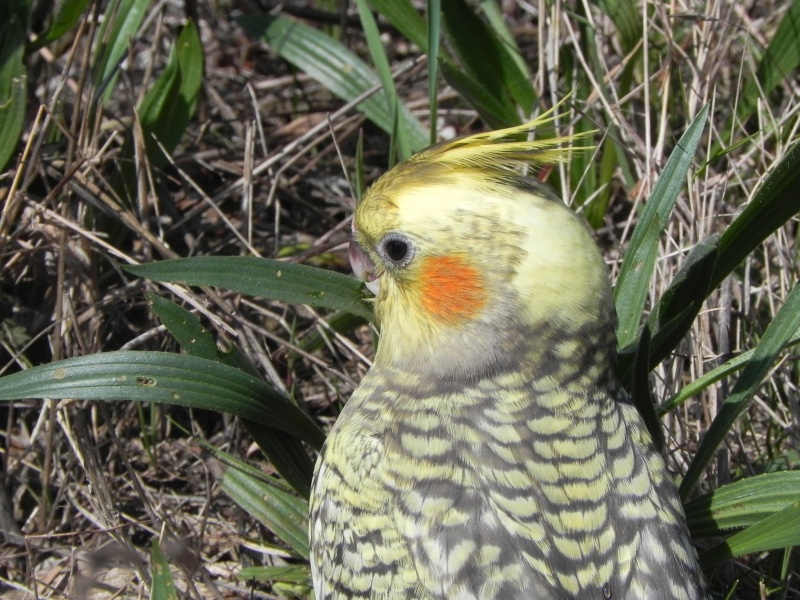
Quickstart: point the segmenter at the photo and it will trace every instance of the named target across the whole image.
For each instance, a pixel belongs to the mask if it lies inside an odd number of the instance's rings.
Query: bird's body
[[[486,151],[508,137],[491,134],[436,147],[397,167],[373,187],[356,210],[356,240],[376,265],[372,277],[380,283],[376,309],[382,333],[375,363],[337,420],[318,462],[311,497],[312,570],[317,598],[422,599],[698,599],[707,597],[676,490],[637,413],[615,378],[614,317],[606,268],[582,222],[544,188],[507,168],[508,161],[521,161],[521,150],[561,153],[526,142],[509,142],[506,163]]]

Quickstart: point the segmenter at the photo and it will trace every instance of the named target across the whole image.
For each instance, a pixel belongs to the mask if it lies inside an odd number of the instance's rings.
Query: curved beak
[[[349,257],[352,269],[357,278],[365,282],[366,287],[377,297],[379,290],[379,282],[375,274],[375,265],[367,254],[355,241],[351,241],[349,245]]]

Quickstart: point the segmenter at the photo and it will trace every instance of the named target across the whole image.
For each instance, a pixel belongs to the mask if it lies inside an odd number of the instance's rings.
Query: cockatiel
[[[607,269],[584,223],[543,185],[519,172],[520,164],[547,164],[566,158],[571,138],[519,142],[520,134],[554,120],[548,113],[526,125],[440,144],[427,149],[389,171],[366,194],[356,209],[351,257],[355,270],[376,294],[375,312],[381,335],[373,366],[340,414],[317,461],[310,503],[311,563],[316,599],[567,600],[694,600],[708,597],[675,487],[636,410],[615,377],[615,321]]]

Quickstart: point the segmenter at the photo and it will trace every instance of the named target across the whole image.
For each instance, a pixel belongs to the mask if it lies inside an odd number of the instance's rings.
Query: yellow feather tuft
[[[592,136],[596,130],[571,135],[532,140],[518,140],[520,135],[533,132],[557,120],[556,110],[569,99],[569,94],[552,108],[527,123],[500,130],[477,134],[436,145],[412,157],[411,162],[424,161],[461,168],[496,171],[510,169],[512,164],[525,164],[533,166],[554,164],[566,161],[572,152],[594,149],[593,145],[581,146],[572,145],[577,141]]]
[[[572,144],[596,134],[596,130],[570,135],[522,141],[519,136],[530,133],[554,122],[557,117],[556,110],[569,99],[569,95],[545,113],[524,124],[500,130],[482,133],[437,144],[422,151],[396,166],[377,181],[365,195],[364,199],[371,198],[376,205],[382,200],[389,201],[402,190],[433,183],[454,174],[460,177],[474,176],[473,185],[494,184],[509,185],[509,177],[519,176],[519,167],[535,167],[559,163],[567,161],[573,152],[594,149],[593,145],[577,146]],[[383,211],[375,206],[377,213],[372,213],[372,218],[379,219]]]

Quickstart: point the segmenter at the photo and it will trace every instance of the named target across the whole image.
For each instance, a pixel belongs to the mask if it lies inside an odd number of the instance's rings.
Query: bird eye
[[[384,259],[396,266],[402,267],[408,264],[414,256],[414,247],[410,240],[404,236],[396,233],[387,236],[382,242],[380,246],[380,252]]]

